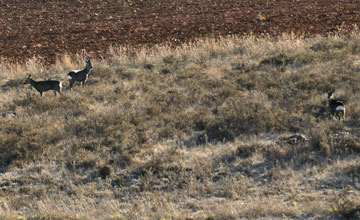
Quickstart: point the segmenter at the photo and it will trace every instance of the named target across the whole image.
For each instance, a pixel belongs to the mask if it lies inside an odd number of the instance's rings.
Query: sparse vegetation
[[[285,218],[344,219],[358,219],[360,210],[359,179],[360,133],[359,129],[360,53],[360,33],[355,31],[346,35],[307,38],[284,36],[278,38],[232,37],[217,39],[203,39],[193,44],[175,48],[160,46],[149,49],[138,49],[127,55],[128,48],[112,48],[110,58],[92,61],[94,67],[85,88],[76,85],[71,92],[65,76],[69,70],[83,67],[81,56],[71,59],[67,56],[61,57],[53,67],[42,66],[35,58],[23,66],[0,64],[0,169],[0,219],[229,219],[248,218],[281,219]],[[50,77],[63,82],[63,93],[57,97],[45,92],[43,98],[22,83],[30,72],[36,78]],[[344,102],[347,110],[345,122],[335,120],[330,113],[327,101],[327,93],[336,87],[335,98]]]

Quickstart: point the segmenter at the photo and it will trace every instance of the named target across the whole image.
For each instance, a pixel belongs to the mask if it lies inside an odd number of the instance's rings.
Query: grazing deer
[[[82,84],[84,88],[85,86],[85,82],[87,81],[89,72],[93,68],[91,63],[90,60],[88,60],[84,69],[80,70],[74,70],[68,73],[67,76],[68,79],[70,83],[70,90],[72,90],[73,85],[76,81],[80,81],[80,84]]]
[[[62,83],[58,81],[54,80],[40,81],[35,81],[32,79],[30,73],[28,77],[25,81],[24,84],[29,84],[35,88],[40,94],[42,97],[43,92],[50,90],[53,90],[55,95],[56,97],[57,95],[56,91],[57,93],[58,91],[61,95],[62,89]]]
[[[345,116],[345,108],[344,104],[340,101],[331,98],[331,97],[334,91],[332,92],[328,92],[328,101],[330,110],[332,115],[334,115],[340,122],[341,118],[344,122]]]

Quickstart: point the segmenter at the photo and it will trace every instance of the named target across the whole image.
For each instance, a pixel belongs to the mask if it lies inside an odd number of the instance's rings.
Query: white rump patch
[[[61,88],[62,87],[62,83],[60,81],[59,83],[59,87]]]
[[[82,71],[82,69],[78,70],[72,70],[72,72],[76,73]]]
[[[344,111],[345,110],[344,106],[337,106],[336,109],[336,111]]]
[[[70,80],[73,78],[69,75],[67,75],[67,78]]]

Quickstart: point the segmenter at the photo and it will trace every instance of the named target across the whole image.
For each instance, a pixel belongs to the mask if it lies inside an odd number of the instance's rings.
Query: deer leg
[[[55,90],[54,91],[55,96],[57,96],[57,94]]]
[[[85,87],[85,81],[86,80],[82,81],[82,85],[84,89]]]
[[[42,97],[43,92],[40,92],[40,96]]]
[[[72,80],[69,80],[69,87],[71,91],[72,89],[73,84]]]

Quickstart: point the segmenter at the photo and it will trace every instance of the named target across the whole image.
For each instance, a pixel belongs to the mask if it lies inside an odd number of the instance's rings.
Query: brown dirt
[[[174,46],[183,42],[187,42],[199,37],[228,35],[233,34],[252,34],[256,35],[267,34],[274,35],[292,32],[305,35],[324,34],[340,29],[345,30],[352,29],[354,24],[360,24],[360,1],[356,0],[218,0],[179,0],[175,1],[165,0],[42,0],[0,0],[0,56],[13,62],[21,62],[34,56],[38,56],[47,63],[53,63],[57,56],[67,53],[71,54],[80,53],[83,49],[92,57],[106,56],[109,45],[150,46],[156,44],[167,42]]]

